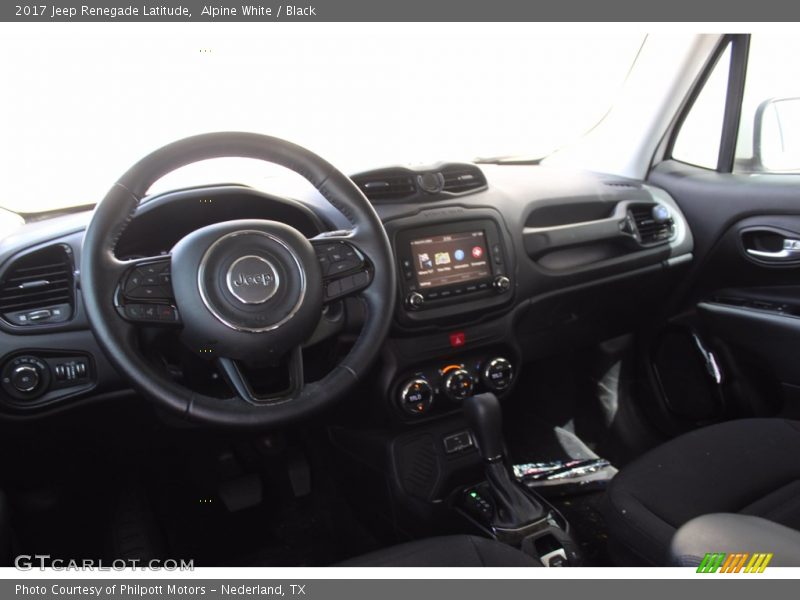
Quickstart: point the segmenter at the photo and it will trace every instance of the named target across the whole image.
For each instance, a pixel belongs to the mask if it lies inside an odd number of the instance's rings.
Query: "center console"
[[[489,392],[502,396],[511,390],[520,353],[512,344],[507,316],[514,300],[516,284],[513,244],[500,214],[488,207],[472,208],[451,206],[420,211],[416,214],[387,220],[385,225],[392,243],[397,264],[399,299],[392,338],[386,346],[389,358],[383,362],[384,370],[379,380],[380,392],[388,401],[390,414],[394,420],[409,423],[458,411],[464,399],[476,393]]]
[[[391,527],[408,535],[429,535],[432,527],[444,533],[468,530],[521,548],[548,566],[579,565],[580,557],[566,521],[552,505],[517,482],[504,459],[499,401],[513,390],[522,355],[516,341],[514,303],[517,286],[513,241],[500,214],[490,207],[472,208],[449,206],[384,221],[397,260],[399,299],[394,327],[382,350],[381,372],[368,384],[383,402],[384,427],[334,429],[330,439],[354,460],[348,462],[354,480],[377,479],[370,489],[384,489],[387,496],[359,504],[363,515],[373,513],[378,524],[391,514]]]

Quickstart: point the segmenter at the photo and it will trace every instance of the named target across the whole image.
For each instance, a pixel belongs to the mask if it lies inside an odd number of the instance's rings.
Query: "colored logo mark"
[[[704,557],[697,569],[696,573],[763,573],[773,557],[773,553],[707,553]]]
[[[475,259],[480,259],[483,255],[483,250],[480,246],[476,246],[472,248],[472,257]]]
[[[457,261],[463,261],[465,257],[465,254],[463,250],[459,249],[458,249],[454,252],[454,256]]]

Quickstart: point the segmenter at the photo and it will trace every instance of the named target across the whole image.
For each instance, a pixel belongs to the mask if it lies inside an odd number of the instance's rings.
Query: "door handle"
[[[745,249],[748,254],[754,257],[764,260],[786,261],[789,260],[800,260],[800,240],[796,239],[783,239],[783,249],[776,251],[765,251],[748,248]]]

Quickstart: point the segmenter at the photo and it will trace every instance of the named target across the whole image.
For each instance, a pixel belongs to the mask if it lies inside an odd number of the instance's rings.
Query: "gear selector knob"
[[[473,432],[480,454],[485,461],[493,462],[501,460],[503,455],[502,413],[499,401],[493,393],[484,393],[469,397],[463,400],[462,410],[468,424]]]

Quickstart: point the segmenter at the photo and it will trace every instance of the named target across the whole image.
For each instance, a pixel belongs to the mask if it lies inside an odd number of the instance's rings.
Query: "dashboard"
[[[539,166],[477,165],[466,163],[444,163],[417,168],[395,167],[364,172],[351,176],[378,212],[391,241],[398,274],[398,294],[393,329],[381,353],[373,384],[383,414],[399,423],[410,424],[453,412],[473,390],[490,390],[502,395],[510,392],[524,363],[600,341],[630,330],[645,321],[692,261],[693,237],[678,207],[665,191],[640,182],[605,175]],[[82,234],[92,213],[81,212],[28,223],[0,242],[0,419],[38,417],[124,392],[127,387],[95,342],[82,307],[79,272]],[[310,238],[324,231],[347,228],[347,220],[315,192],[299,188],[293,198],[272,195],[237,184],[175,190],[146,199],[116,245],[117,258],[128,259],[165,254],[186,234],[210,224],[233,219],[263,219],[283,222]],[[327,316],[343,330],[358,326],[358,305],[348,300]],[[169,285],[169,273],[152,273],[153,287]]]

